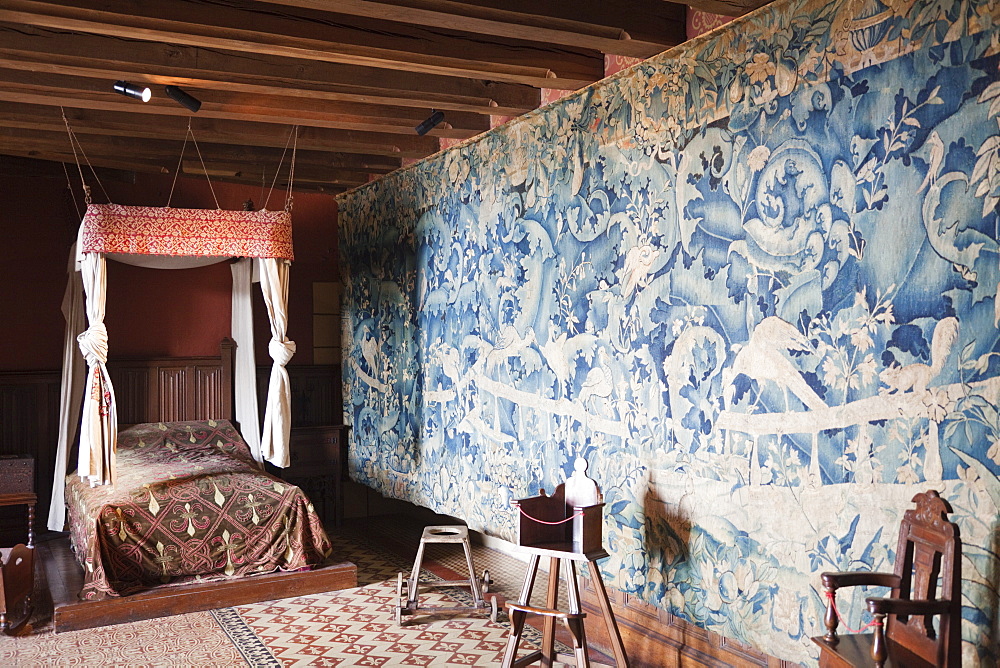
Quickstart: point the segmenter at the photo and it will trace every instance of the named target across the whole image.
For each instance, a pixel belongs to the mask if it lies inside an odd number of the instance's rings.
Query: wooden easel
[[[587,462],[578,457],[573,475],[565,483],[558,486],[553,496],[547,496],[543,489],[539,496],[514,501],[513,505],[519,510],[518,545],[531,555],[521,593],[516,603],[506,603],[512,626],[502,663],[503,668],[518,668],[541,660],[543,666],[551,666],[555,660],[565,661],[574,658],[577,668],[604,665],[591,663],[587,654],[586,635],[576,572],[576,562],[586,562],[598,597],[618,668],[627,668],[629,664],[611,605],[596,561],[609,556],[602,545],[603,504],[597,483],[586,475]],[[542,648],[520,658],[516,657],[528,613],[544,617]],[[542,609],[529,604],[541,556],[550,557],[546,605]],[[565,626],[572,638],[574,657],[555,654],[555,624],[557,620]],[[560,565],[564,570],[567,587],[568,611],[557,610]]]

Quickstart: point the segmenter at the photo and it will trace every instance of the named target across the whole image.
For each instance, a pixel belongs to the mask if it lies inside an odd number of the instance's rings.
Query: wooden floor
[[[108,598],[100,601],[82,601],[77,598],[83,584],[83,571],[70,550],[68,537],[62,537],[37,544],[38,556],[43,565],[53,603],[53,624],[56,632],[85,629],[178,614],[207,610],[295,596],[345,589],[357,586],[357,568],[350,562],[329,564],[311,571],[282,572],[256,575],[240,579],[159,588],[125,597]]]

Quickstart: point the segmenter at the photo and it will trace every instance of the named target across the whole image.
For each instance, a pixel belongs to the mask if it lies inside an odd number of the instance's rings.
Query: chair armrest
[[[820,575],[825,588],[830,589],[864,585],[871,586],[897,587],[900,583],[900,577],[892,573],[872,572],[860,572],[825,572]]]
[[[949,612],[951,605],[950,600],[910,600],[894,598],[867,598],[867,608],[873,614],[891,614],[909,616],[935,615]]]

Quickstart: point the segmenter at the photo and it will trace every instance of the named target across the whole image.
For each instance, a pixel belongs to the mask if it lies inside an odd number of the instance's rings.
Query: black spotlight
[[[147,103],[151,98],[151,90],[147,87],[140,86],[124,81],[120,80],[114,83],[113,88],[116,92],[142,101]]]
[[[441,123],[444,119],[444,112],[435,109],[430,116],[418,125],[415,128],[416,133],[422,136]]]
[[[198,112],[202,102],[177,86],[167,85],[165,88],[166,95],[192,112]]]

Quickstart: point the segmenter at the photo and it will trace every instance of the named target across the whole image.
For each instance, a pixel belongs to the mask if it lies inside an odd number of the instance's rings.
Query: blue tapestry
[[[934,487],[951,503],[964,540],[962,649],[966,666],[996,664],[1000,570],[1000,382],[998,202],[1000,198],[1000,6],[993,1],[808,1],[775,4],[452,149],[340,197],[339,208],[345,288],[344,411],[351,430],[351,477],[385,494],[464,519],[474,529],[513,540],[516,514],[509,501],[551,490],[571,473],[575,457],[585,457],[605,496],[604,537],[611,557],[600,565],[608,583],[698,625],[792,661],[811,662],[817,653],[808,636],[823,633],[822,570],[892,569],[898,524],[915,493]],[[856,626],[863,619],[865,590],[844,590],[839,607]]]

